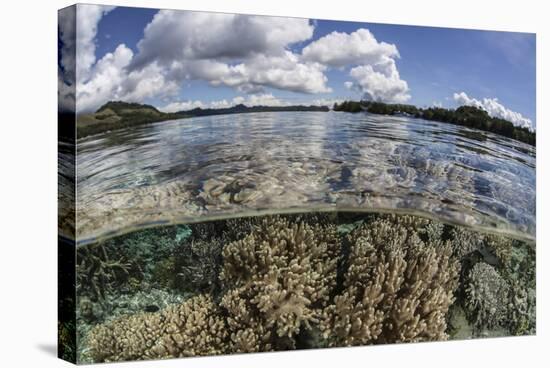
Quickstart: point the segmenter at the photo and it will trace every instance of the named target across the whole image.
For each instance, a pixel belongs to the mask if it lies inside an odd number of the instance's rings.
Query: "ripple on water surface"
[[[162,122],[88,137],[78,142],[77,167],[77,238],[82,241],[115,234],[146,226],[266,213],[326,210],[349,210],[411,212],[458,224],[496,231],[531,240],[535,238],[535,147],[492,134],[449,124],[399,117],[329,112],[277,112],[213,116]]]

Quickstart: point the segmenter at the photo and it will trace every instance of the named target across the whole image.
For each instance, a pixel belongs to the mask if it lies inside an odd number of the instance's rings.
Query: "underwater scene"
[[[411,215],[332,212],[248,217],[147,229],[77,248],[77,316],[78,362],[85,363],[317,348],[535,334],[535,250],[533,245],[504,236],[478,232]]]
[[[535,34],[474,30],[81,4],[60,10],[58,33],[58,354],[62,359],[81,364],[276,351],[532,335],[536,333],[536,121]],[[512,61],[502,53],[520,47]]]

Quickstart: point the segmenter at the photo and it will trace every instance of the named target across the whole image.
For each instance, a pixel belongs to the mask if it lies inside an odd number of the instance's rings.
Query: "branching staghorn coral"
[[[221,300],[221,305],[227,313],[227,323],[230,331],[228,351],[238,353],[268,351],[274,350],[271,344],[272,340],[272,335],[271,328],[266,328],[262,322],[259,315],[249,312],[254,308],[250,301],[249,289],[244,287],[231,290],[226,293]]]
[[[111,291],[115,285],[117,285],[126,280],[135,266],[119,255],[115,260],[109,255],[106,246],[101,243],[79,248],[77,252],[77,290],[79,295],[87,295],[96,300],[104,299],[106,293]]]
[[[228,290],[221,303],[228,313],[228,323],[232,332],[231,339],[236,351],[258,351],[276,349],[281,345],[285,348],[293,347],[292,338],[298,334],[302,328],[307,330],[317,323],[324,307],[328,305],[331,292],[336,283],[336,270],[339,245],[335,225],[324,227],[298,222],[292,223],[281,217],[272,217],[263,220],[253,232],[243,239],[226,245],[223,251],[224,265],[220,276],[225,290]]]
[[[445,316],[453,299],[453,293],[457,286],[458,264],[451,256],[451,249],[448,243],[424,244],[407,220],[402,226],[391,217],[376,220],[353,231],[346,240],[350,243],[349,266],[344,278],[344,290],[334,298],[334,304],[325,308],[321,330],[331,346],[343,346],[398,342],[446,340],[446,325]]]
[[[120,318],[108,323],[101,324],[92,329],[88,335],[87,340],[91,355],[95,362],[121,361],[143,359],[155,359],[203,355],[213,355],[225,353],[224,347],[227,336],[225,321],[217,312],[216,306],[210,296],[198,295],[179,305],[169,307],[157,313],[142,313]]]
[[[79,247],[77,253],[77,286],[79,290],[79,295],[85,295],[94,300],[104,299],[106,294],[120,288],[124,285],[131,289],[138,287],[142,280],[152,274],[156,276],[162,274],[159,269],[155,270],[160,262],[165,262],[173,253],[177,245],[185,241],[191,233],[191,229],[185,224],[157,229],[148,229],[123,235],[117,238],[108,239],[102,242]],[[165,284],[169,280],[160,280]]]

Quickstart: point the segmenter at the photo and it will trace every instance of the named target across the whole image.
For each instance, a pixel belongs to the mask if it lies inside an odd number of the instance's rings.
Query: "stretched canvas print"
[[[59,357],[79,364],[244,353],[526,335],[535,334],[536,198],[535,34],[188,11],[85,5],[75,5],[59,11],[58,45],[59,209]]]

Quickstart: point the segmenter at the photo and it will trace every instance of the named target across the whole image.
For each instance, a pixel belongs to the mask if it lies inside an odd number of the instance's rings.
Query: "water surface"
[[[92,241],[96,237],[113,235],[159,224],[190,222],[262,213],[316,211],[320,210],[410,212],[457,224],[531,240],[535,238],[535,147],[493,134],[454,125],[404,117],[328,112],[275,112],[211,116],[163,122],[91,136],[78,141],[77,154],[77,238],[81,243]]]

